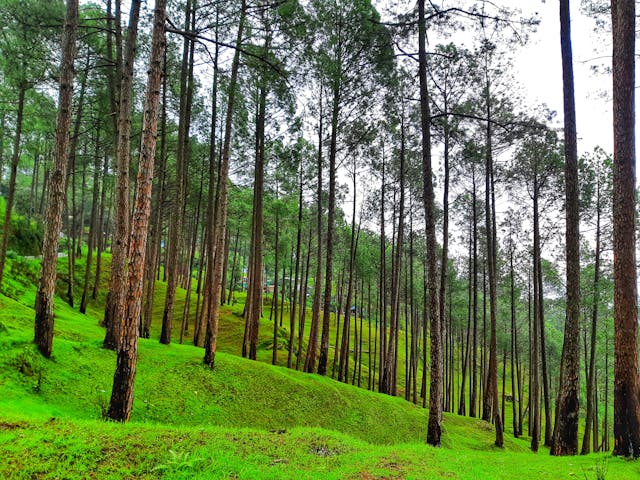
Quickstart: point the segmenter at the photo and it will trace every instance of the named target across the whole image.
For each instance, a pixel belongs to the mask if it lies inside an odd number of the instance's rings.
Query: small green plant
[[[206,459],[199,457],[194,457],[188,452],[180,452],[170,449],[169,452],[170,455],[167,461],[158,465],[151,470],[155,472],[160,472],[164,474],[188,473],[191,472],[199,471]]]
[[[41,359],[31,346],[27,346],[17,354],[12,363],[18,370],[21,373],[26,377],[34,379],[33,388],[34,392],[39,393],[41,389],[44,378],[44,369]]]
[[[96,392],[95,402],[100,410],[102,418],[107,418],[107,414],[108,412],[110,399],[109,397],[109,393],[102,389],[98,389]]]
[[[593,471],[595,480],[606,480],[608,472],[608,457],[603,456],[598,458],[597,458],[594,466],[591,470]],[[591,477],[587,473],[583,471],[585,480],[589,480]]]

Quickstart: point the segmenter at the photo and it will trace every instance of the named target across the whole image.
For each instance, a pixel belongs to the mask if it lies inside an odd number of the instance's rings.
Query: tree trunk
[[[638,369],[637,333],[637,299],[635,233],[635,48],[635,2],[631,0],[611,0],[613,35],[613,112],[614,134],[614,179],[613,220],[614,242],[614,315],[615,336],[614,395],[614,455],[640,457],[640,381]]]
[[[295,263],[295,272],[293,289],[292,302],[290,313],[290,323],[289,340],[287,360],[287,367],[292,368],[293,345],[295,332],[297,296],[298,291],[302,289],[299,284],[300,262],[301,249],[302,231],[303,199],[303,187],[304,183],[303,168],[302,163],[299,167],[299,185],[298,206],[297,229]]]
[[[95,276],[92,294],[92,299],[95,300],[100,288],[102,260],[102,253],[106,243],[104,231],[105,227],[104,216],[104,212],[106,208],[107,195],[106,194],[107,186],[105,181],[108,171],[109,162],[107,157],[105,154],[101,178],[101,190],[99,216],[97,221],[96,238],[96,245],[97,249],[96,256],[96,263]]]
[[[204,174],[201,179],[193,225],[191,244],[189,250],[189,257],[186,276],[186,289],[185,302],[183,312],[183,317],[180,332],[180,343],[183,344],[184,335],[188,333],[190,317],[192,288],[192,272],[194,266],[200,220]],[[201,252],[201,259],[205,252]],[[201,169],[204,171],[204,164]],[[222,293],[224,297],[224,288]],[[205,228],[202,229],[204,233]],[[228,241],[225,243],[228,245]],[[204,250],[204,244],[202,246]],[[196,322],[198,317],[196,316]]]
[[[3,228],[2,240],[0,243],[0,285],[2,285],[3,276],[9,239],[11,232],[11,218],[15,196],[18,165],[20,160],[20,148],[23,123],[23,116],[26,90],[27,86],[23,84],[19,87],[16,123],[16,133],[14,139],[13,152],[11,162],[9,185],[9,191],[5,206],[5,214]]]
[[[473,333],[471,367],[469,414],[472,417],[476,417],[476,408],[478,400],[478,373],[477,369],[478,365],[478,230],[477,207],[477,196],[475,170],[475,163],[472,163],[472,204],[473,240]]]
[[[591,330],[590,357],[587,376],[587,405],[585,419],[585,428],[582,445],[581,454],[585,455],[590,453],[591,427],[593,425],[594,434],[597,431],[597,420],[594,415],[597,408],[597,403],[595,400],[597,386],[595,374],[595,366],[599,296],[600,256],[601,218],[600,193],[600,182],[597,178],[596,195],[596,237],[593,288],[593,300]],[[595,434],[594,437],[594,444],[597,445],[597,439]]]
[[[539,333],[541,329],[540,325],[542,321],[540,314],[542,310],[539,305],[541,299],[539,293],[539,287],[542,282],[538,282],[538,278],[541,274],[540,269],[540,263],[538,259],[540,255],[539,238],[539,223],[537,203],[537,194],[534,192],[534,205],[533,274],[533,325],[529,334],[533,339],[533,344],[531,354],[530,371],[531,369],[530,401],[531,405],[530,410],[531,440],[531,447],[532,451],[537,452],[539,447],[540,433],[540,413],[539,390],[539,369],[540,349],[539,345],[540,337]]]
[[[211,282],[212,292],[208,303],[207,322],[207,332],[205,340],[205,349],[204,364],[212,368],[214,365],[217,340],[219,317],[219,300],[222,288],[222,275],[224,256],[223,256],[227,224],[228,190],[229,166],[233,117],[234,112],[238,73],[240,61],[240,50],[236,48],[233,59],[231,73],[228,90],[229,92],[226,118],[225,123],[225,137],[222,151],[218,181],[219,186],[218,190],[214,230],[215,236],[215,255],[212,264],[208,268],[212,269]],[[244,28],[247,5],[246,0],[242,0],[239,25],[236,41],[237,48],[241,44]]]
[[[124,422],[129,420],[132,408],[137,359],[139,324],[141,314],[146,246],[149,220],[151,212],[151,200],[160,93],[162,82],[162,62],[165,45],[164,27],[165,23],[165,0],[156,0],[149,71],[142,129],[142,134],[131,236],[128,267],[128,286],[126,298],[126,318],[123,322],[123,334],[121,346],[117,353],[117,361],[110,403],[107,415],[112,420]]]
[[[554,455],[575,455],[578,451],[579,377],[580,366],[579,351],[580,280],[579,209],[578,162],[574,84],[570,24],[569,0],[560,0],[561,48],[562,52],[564,107],[565,163],[566,213],[566,240],[567,282],[566,287],[567,297],[561,377],[556,410],[556,420],[554,436],[550,453]],[[589,432],[589,424],[585,430]]]
[[[179,255],[183,238],[182,232],[183,224],[182,220],[186,194],[185,189],[186,167],[188,159],[191,102],[193,95],[193,57],[191,53],[191,41],[188,35],[184,36],[180,83],[180,102],[176,166],[175,195],[169,227],[167,275],[168,280],[163,313],[160,343],[169,345],[171,341],[176,289],[178,284],[178,277]],[[189,32],[191,28],[191,16],[195,14],[196,0],[187,0],[185,8],[185,31]]]
[[[255,168],[251,247],[247,302],[245,306],[245,323],[246,337],[249,343],[248,355],[250,359],[256,359],[259,322],[261,314],[261,304],[263,285],[262,271],[263,267],[262,257],[263,253],[263,224],[264,170],[265,158],[264,145],[265,137],[266,89],[263,78],[259,88],[256,118],[256,137]],[[243,356],[246,356],[246,345],[243,345]],[[273,301],[277,303],[277,297],[274,296]],[[276,283],[278,273],[276,270]]]
[[[298,327],[298,346],[296,352],[296,370],[299,370],[300,362],[302,355],[302,350],[304,334],[304,330],[307,308],[306,309],[307,299],[308,285],[310,265],[312,235],[311,224],[308,235],[306,262],[304,269],[304,275],[303,288],[300,297],[300,307]]]
[[[104,323],[107,329],[103,344],[104,348],[116,350],[120,347],[123,326],[116,320],[125,318],[126,286],[127,277],[126,266],[126,261],[130,231],[130,209],[129,204],[130,186],[129,178],[133,77],[137,33],[141,0],[132,0],[124,60],[120,85],[120,102],[118,110],[118,135],[116,157],[117,170],[116,193],[116,212],[114,241],[111,247],[112,252],[110,284],[105,308]]]
[[[338,381],[343,381],[348,382],[349,372],[350,329],[351,308],[353,289],[354,291],[355,261],[359,232],[359,226],[356,234],[356,166],[354,159],[352,180],[353,196],[353,203],[349,263],[349,273],[347,289],[347,295],[345,303],[345,313],[343,323],[342,343],[340,351],[340,365],[338,373]],[[357,308],[354,316],[356,332],[357,335]],[[354,351],[357,343],[357,336],[354,342]],[[336,356],[338,346],[336,341]],[[354,352],[354,360],[358,360],[357,359]],[[357,367],[354,362],[354,369]]]
[[[78,23],[78,0],[67,0],[67,9],[61,48],[62,52],[56,133],[55,163],[52,174],[42,254],[42,266],[35,306],[35,329],[34,340],[40,352],[46,357],[51,357],[54,328],[54,300],[57,269],[57,254],[59,237],[66,194],[65,190],[69,134],[72,112],[73,68],[76,46],[76,38]],[[19,110],[20,117],[17,125],[21,125],[21,110]],[[19,148],[19,133],[17,143]],[[9,222],[5,217],[5,223]]]
[[[336,168],[337,145],[338,125],[341,95],[341,87],[338,80],[333,86],[333,96],[330,147],[329,154],[329,191],[326,247],[326,263],[323,308],[322,334],[321,336],[320,353],[318,363],[318,374],[325,375],[327,367],[328,358],[330,323],[332,284],[332,272],[334,241],[336,190]]]
[[[320,313],[320,303],[322,271],[322,167],[323,159],[322,155],[323,149],[323,117],[322,88],[321,91],[319,113],[318,146],[317,169],[317,213],[317,223],[316,227],[317,233],[317,260],[316,271],[314,281],[314,295],[312,307],[312,317],[308,344],[304,366],[304,371],[310,373],[314,372],[317,346],[317,339],[319,327]],[[299,338],[302,339],[302,332]]]
[[[516,310],[515,285],[515,275],[513,259],[515,247],[510,232],[510,254],[509,258],[510,274],[510,302],[511,324],[511,350],[510,354],[511,368],[512,404],[513,429],[514,437],[517,438],[522,434],[519,424],[519,416],[516,410],[516,401],[521,409],[520,394],[520,384],[515,379],[515,372],[518,368],[518,362],[516,358],[518,348],[517,339]],[[518,393],[518,398],[516,395],[516,390]]]
[[[431,373],[427,443],[434,446],[441,446],[442,398],[443,393],[442,374],[443,359],[441,342],[442,336],[442,329],[438,301],[438,278],[436,252],[435,213],[435,205],[431,156],[431,141],[430,126],[431,120],[427,79],[426,27],[425,16],[425,0],[418,0],[419,64],[420,104],[421,118],[423,197],[426,223],[427,277],[429,300],[430,333],[431,345],[430,357],[431,363]]]
[[[98,204],[100,189],[100,174],[101,158],[99,150],[100,130],[100,124],[98,123],[96,130],[94,161],[93,190],[92,195],[92,204],[90,218],[90,226],[87,247],[87,256],[85,270],[84,286],[80,306],[80,313],[86,313],[89,294],[89,287],[91,276],[91,268],[93,256],[93,250],[95,246],[95,239],[97,235],[96,231],[98,210]]]
[[[147,245],[148,249],[145,270],[145,283],[146,293],[143,308],[140,337],[149,338],[152,319],[155,294],[156,272],[159,267],[162,239],[162,215],[165,187],[167,151],[167,60],[165,51],[163,57],[163,73],[162,104],[160,124],[161,135],[160,140],[160,146],[158,171],[158,179],[152,190],[152,218]]]

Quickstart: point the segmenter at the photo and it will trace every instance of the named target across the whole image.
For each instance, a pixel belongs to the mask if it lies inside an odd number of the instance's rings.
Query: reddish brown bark
[[[613,35],[613,112],[614,134],[614,193],[613,216],[614,250],[614,337],[615,341],[614,390],[614,455],[640,457],[640,380],[638,372],[637,335],[637,298],[635,236],[635,59],[635,0],[611,0]]]
[[[126,296],[126,320],[122,322],[124,327],[121,345],[117,354],[117,361],[110,403],[107,415],[112,420],[124,422],[129,420],[132,408],[137,361],[139,323],[141,315],[146,247],[149,221],[151,210],[151,199],[160,95],[162,80],[162,63],[165,46],[164,28],[166,0],[156,0],[150,62],[144,112],[138,173],[136,185],[136,200],[134,206],[128,265],[128,286]]]
[[[111,274],[104,318],[106,333],[103,346],[110,349],[117,349],[120,344],[122,332],[122,326],[117,319],[123,319],[125,314],[125,300],[127,275],[126,270],[126,264],[130,227],[129,197],[130,191],[129,178],[131,122],[133,78],[136,43],[141,0],[132,0],[120,87],[120,103],[118,109],[118,137],[116,155],[117,178],[116,183],[116,208],[115,229],[112,247]]]
[[[62,225],[62,215],[66,198],[65,184],[68,155],[69,134],[72,112],[72,101],[75,47],[78,22],[78,0],[68,0],[64,31],[62,41],[62,57],[57,120],[55,157],[49,190],[49,197],[46,228],[44,233],[42,269],[35,304],[35,331],[34,340],[40,352],[46,357],[50,357],[52,350],[54,319],[54,300],[57,271],[57,255],[59,236]]]

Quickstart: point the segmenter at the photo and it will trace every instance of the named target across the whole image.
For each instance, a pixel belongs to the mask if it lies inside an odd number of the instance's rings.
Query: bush
[[[17,252],[22,255],[29,256],[33,256],[40,255],[43,239],[43,226],[39,223],[21,216],[13,216],[11,222],[11,235],[9,239],[9,248]]]
[[[35,256],[40,255],[44,232],[43,227],[41,223],[16,214],[14,209],[12,213],[11,224],[11,230],[8,243],[8,249],[13,251],[20,255],[29,256]],[[4,228],[5,202],[4,198],[0,198],[0,228]]]

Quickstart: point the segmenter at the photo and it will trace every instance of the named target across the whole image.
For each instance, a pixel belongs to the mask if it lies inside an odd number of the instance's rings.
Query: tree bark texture
[[[638,371],[637,332],[637,300],[635,234],[635,59],[635,0],[611,0],[613,36],[613,111],[614,135],[614,183],[613,216],[614,238],[614,328],[615,350],[614,379],[614,455],[640,457],[640,381]]]
[[[57,256],[59,237],[62,225],[62,218],[66,197],[65,185],[68,156],[69,135],[72,113],[72,103],[74,63],[78,22],[78,0],[68,0],[62,44],[62,56],[56,130],[56,142],[54,164],[50,182],[47,215],[42,254],[42,268],[35,303],[35,329],[34,340],[40,352],[46,357],[51,357],[54,323],[54,299],[57,274]]]

